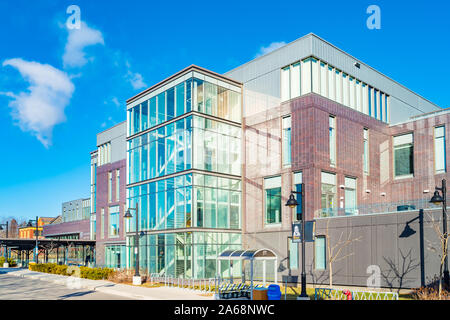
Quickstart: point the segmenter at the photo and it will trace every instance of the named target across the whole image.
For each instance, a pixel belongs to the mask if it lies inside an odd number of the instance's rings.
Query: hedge
[[[32,271],[63,275],[68,276],[77,276],[77,272],[75,268],[71,268],[70,272],[68,272],[68,265],[58,265],[54,263],[50,263],[38,264],[30,263],[28,268]],[[79,269],[80,271],[79,275],[81,278],[90,279],[94,280],[107,279],[110,274],[115,270],[107,268],[92,268],[80,266]]]
[[[7,259],[7,260],[9,264],[10,267],[15,267],[17,265],[16,261],[10,258]],[[3,256],[1,256],[0,259],[0,267],[2,267],[5,261],[5,257]]]

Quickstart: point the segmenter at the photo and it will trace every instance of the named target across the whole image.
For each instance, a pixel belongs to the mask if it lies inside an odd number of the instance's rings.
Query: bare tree
[[[439,299],[443,298],[442,297],[442,280],[444,263],[446,258],[448,254],[448,234],[443,232],[441,229],[440,223],[434,219],[433,214],[427,213],[431,220],[432,226],[439,240],[438,249],[435,248],[435,243],[431,242],[427,240],[429,244],[428,249],[434,252],[439,252],[438,255],[440,259],[439,280]]]
[[[401,249],[399,250],[402,261],[397,265],[393,259],[389,257],[382,257],[387,264],[389,269],[381,273],[381,275],[390,288],[391,290],[398,285],[398,294],[407,280],[405,279],[407,274],[411,272],[420,267],[420,263],[416,263],[417,259],[412,259],[412,249],[410,249],[408,253],[404,254]],[[395,282],[398,281],[398,284]]]
[[[329,285],[332,286],[333,284],[333,263],[337,262],[347,258],[355,253],[351,252],[342,256],[343,249],[349,246],[354,242],[361,241],[362,237],[352,238],[352,230],[350,230],[346,239],[343,239],[344,232],[341,233],[337,242],[332,246],[331,243],[331,239],[329,233],[329,223],[331,219],[328,219],[326,227],[326,232],[325,237],[326,235],[327,249],[328,256],[329,276]]]

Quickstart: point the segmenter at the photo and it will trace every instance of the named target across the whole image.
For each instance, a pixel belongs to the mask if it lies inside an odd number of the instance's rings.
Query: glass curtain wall
[[[156,273],[164,274],[171,277],[184,278],[188,279],[193,277],[197,279],[212,278],[216,276],[217,264],[217,255],[226,250],[238,250],[241,246],[241,233],[213,232],[181,232],[179,233],[147,234],[140,238],[140,268],[145,272],[149,274]],[[129,263],[134,266],[134,237],[127,237],[127,251],[126,255]],[[229,272],[229,267],[222,265],[222,276],[227,276]]]

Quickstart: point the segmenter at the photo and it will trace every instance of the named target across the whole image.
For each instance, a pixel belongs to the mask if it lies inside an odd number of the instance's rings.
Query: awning
[[[269,249],[265,248],[263,249],[259,249],[237,250],[228,250],[224,251],[218,256],[217,260],[249,260],[260,259],[275,260],[278,258],[273,251]]]

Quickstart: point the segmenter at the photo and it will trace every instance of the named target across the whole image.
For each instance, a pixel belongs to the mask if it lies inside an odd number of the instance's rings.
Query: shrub
[[[134,272],[133,270],[129,270],[125,269],[126,270],[116,270],[109,274],[108,279],[109,280],[116,283],[131,283],[133,278]]]
[[[75,276],[76,273],[75,270],[68,272],[68,265],[58,265],[54,263],[39,264],[29,263],[29,269],[33,271],[48,273],[69,276]],[[109,275],[115,271],[113,269],[105,268],[92,268],[80,266],[80,277],[82,278],[96,280],[104,279],[108,279]]]
[[[14,267],[18,265],[17,264],[16,261],[10,258],[7,259],[8,262],[10,267]],[[2,267],[5,261],[5,257],[1,256],[3,257],[0,257],[0,267]]]

